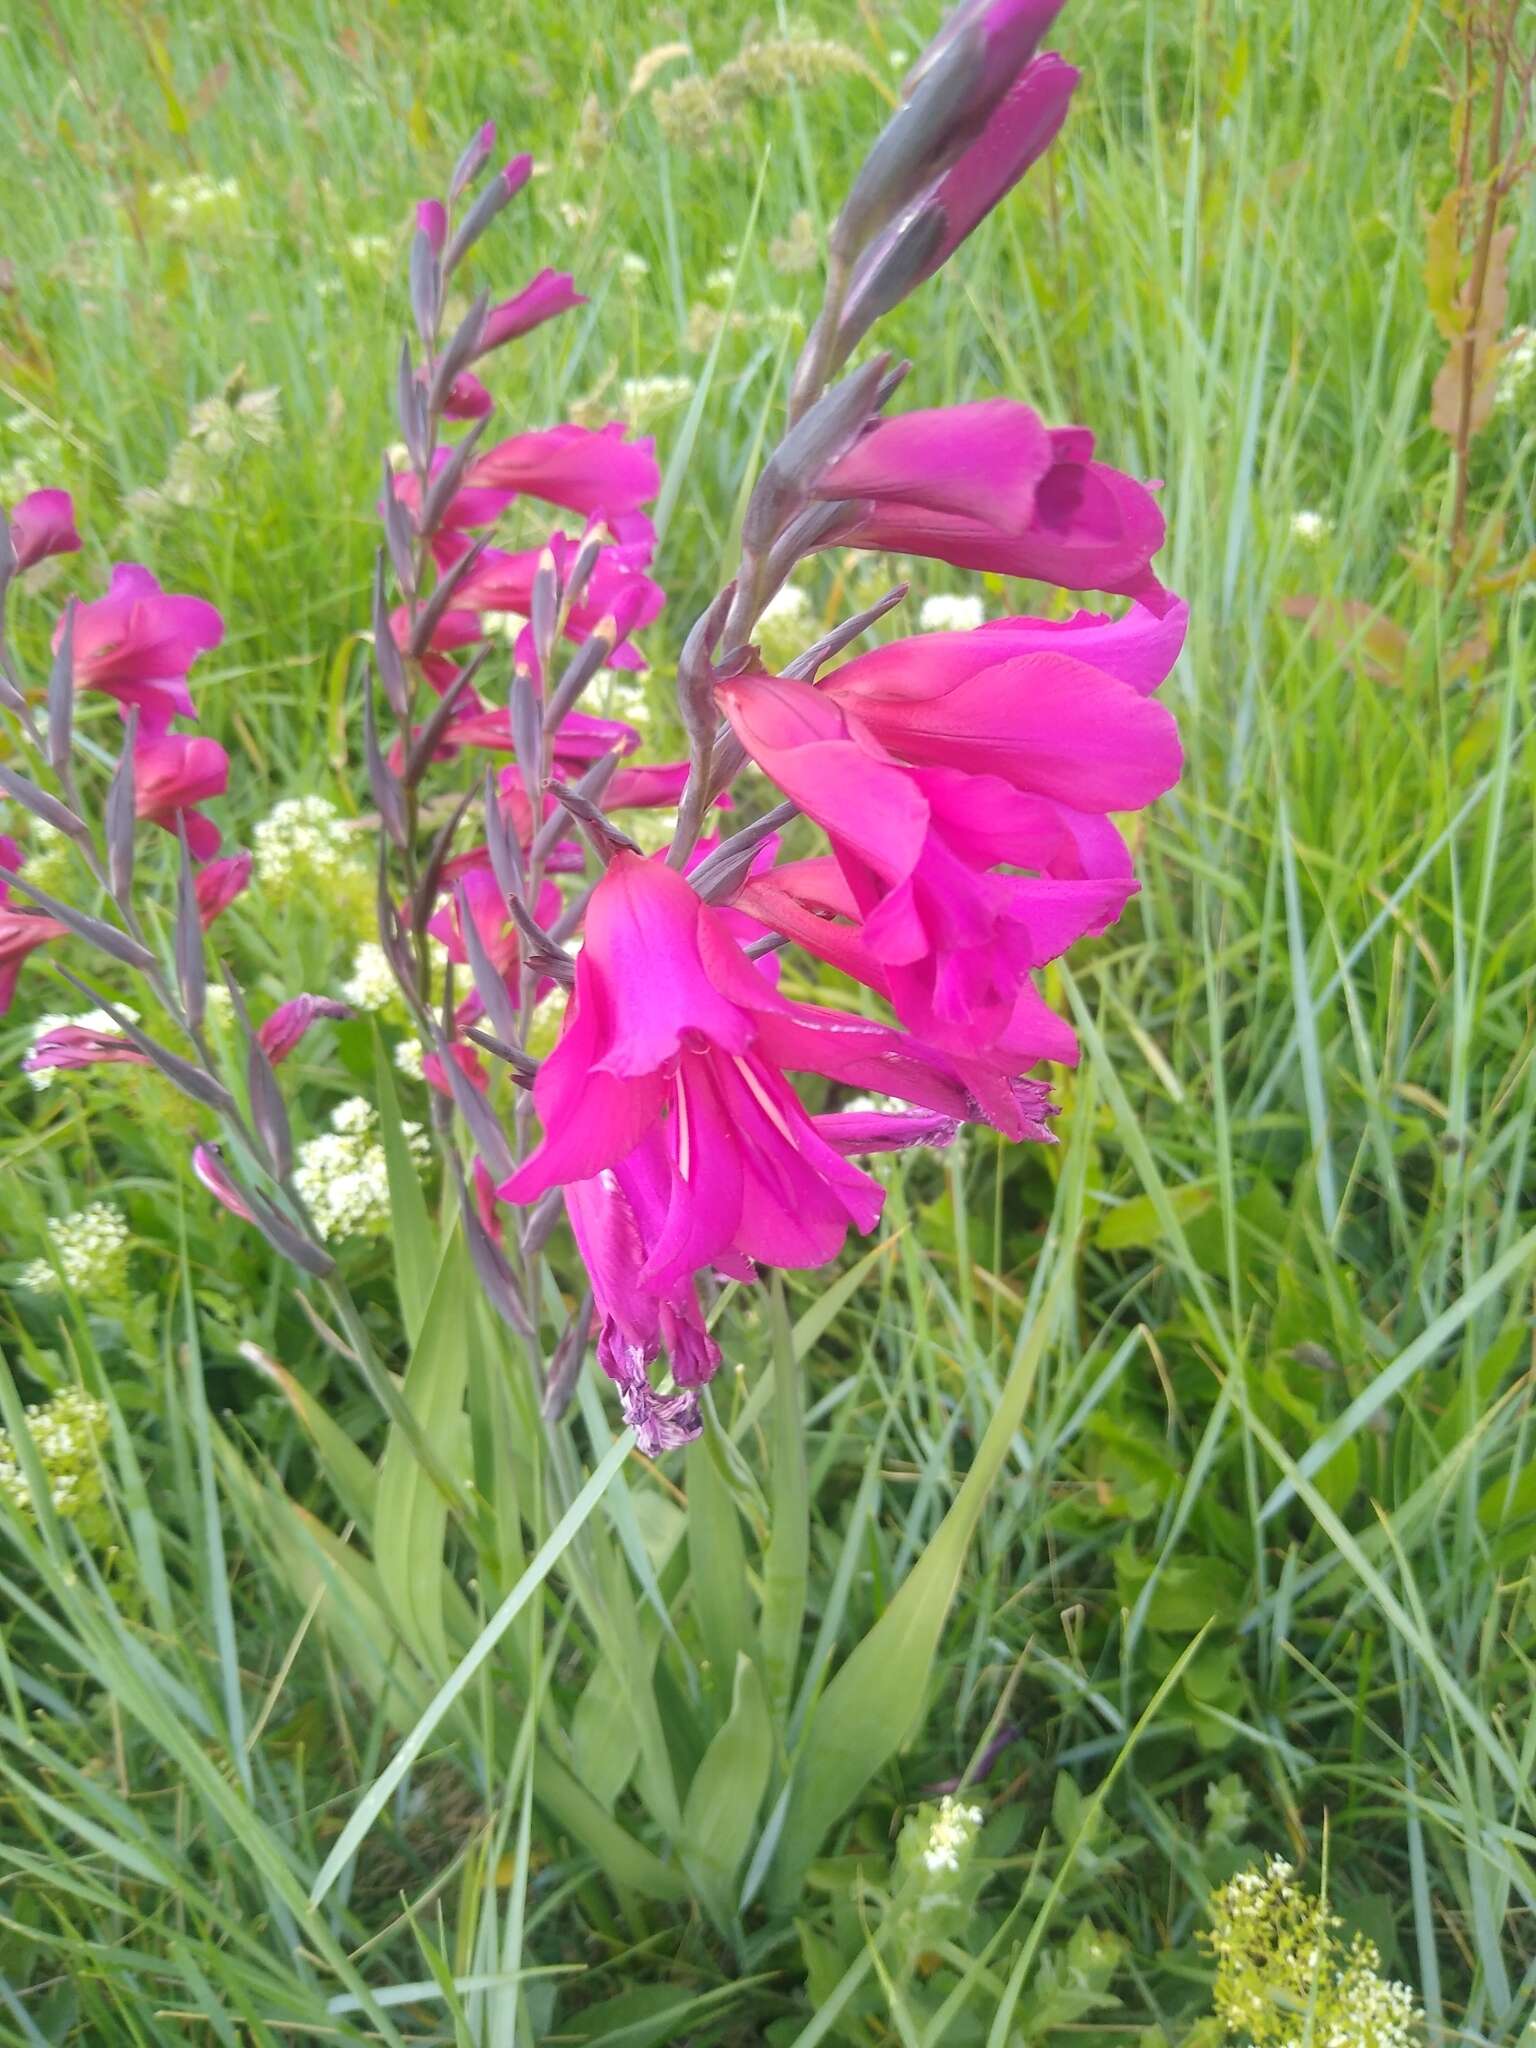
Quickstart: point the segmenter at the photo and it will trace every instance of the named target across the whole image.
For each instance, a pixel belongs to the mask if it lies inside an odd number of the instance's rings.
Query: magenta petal
[[[10,536],[17,572],[24,571],[42,559],[55,555],[79,550],[81,542],[75,529],[72,499],[68,492],[58,489],[42,489],[30,493],[21,499],[10,515]]]
[[[257,1031],[257,1039],[272,1065],[278,1065],[293,1052],[314,1023],[321,1018],[343,1020],[354,1014],[347,1005],[330,999],[307,994],[301,994],[286,1001],[270,1014]]]
[[[821,477],[815,488],[817,497],[890,501],[978,517],[1004,533],[1022,532],[1031,519],[1036,487],[1052,465],[1051,441],[1043,422],[1031,407],[1002,397],[944,408],[913,412],[879,422]]]

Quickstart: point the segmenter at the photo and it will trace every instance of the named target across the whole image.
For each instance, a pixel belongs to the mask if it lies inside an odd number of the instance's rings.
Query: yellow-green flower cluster
[[[1340,1921],[1321,1900],[1297,1886],[1292,1865],[1274,1857],[1263,1871],[1240,1872],[1211,1897],[1212,1930],[1201,1937],[1217,1962],[1212,2009],[1231,2040],[1248,2043],[1251,2048],[1356,2048],[1413,2048],[1422,2014],[1409,1986],[1385,1978],[1377,1946],[1358,1934],[1346,1948],[1339,1936]]]
[[[88,1520],[103,1502],[103,1489],[98,1452],[108,1430],[108,1412],[103,1402],[72,1388],[26,1410],[27,1428],[44,1474],[53,1511],[63,1519]],[[9,1433],[0,1430],[0,1495],[14,1508],[27,1516],[35,1513],[32,1490]]]
[[[75,1214],[54,1220],[49,1229],[55,1259],[38,1259],[23,1270],[19,1283],[24,1290],[40,1293],[57,1292],[61,1282],[71,1290],[87,1297],[112,1299],[126,1290],[129,1230],[125,1214],[112,1203],[95,1202]]]

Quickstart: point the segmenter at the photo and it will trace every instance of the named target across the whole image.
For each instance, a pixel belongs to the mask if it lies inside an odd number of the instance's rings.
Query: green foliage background
[[[190,1187],[193,1116],[131,1074],[30,1088],[15,1070],[33,1015],[60,1002],[36,967],[0,1033],[0,1279],[45,1253],[48,1217],[109,1195],[136,1233],[126,1297],[61,1302],[13,1287],[0,1317],[6,1414],[79,1377],[111,1402],[103,1542],[0,1505],[0,2041],[978,2042],[1201,2039],[1210,1967],[1195,1940],[1208,1890],[1244,1863],[1286,1853],[1421,1991],[1432,2039],[1528,2045],[1536,1993],[1531,1279],[1536,1268],[1531,609],[1517,587],[1474,625],[1434,575],[1448,467],[1428,396],[1442,354],[1423,288],[1424,219],[1452,180],[1445,21],[1431,5],[1072,0],[1055,38],[1086,74],[1062,148],[890,328],[917,405],[1000,390],[1095,427],[1107,460],[1166,480],[1167,578],[1194,607],[1176,702],[1190,757],[1184,784],[1144,822],[1139,902],[1056,986],[1086,1042],[1051,1155],[968,1142],[895,1178],[881,1247],[850,1254],[848,1280],[728,1303],[718,1429],[682,1470],[620,1469],[317,1910],[307,1890],[397,1743],[552,1529],[550,1462],[599,1467],[611,1434],[589,1385],[568,1448],[545,1455],[507,1359],[446,1267],[447,1332],[418,1300],[411,1372],[463,1490],[444,1510],[264,1251]],[[543,262],[575,270],[592,303],[490,371],[510,420],[618,406],[626,378],[685,376],[696,397],[659,418],[668,614],[651,638],[659,736],[671,653],[732,560],[733,525],[817,279],[784,258],[832,209],[935,7],[645,7],[636,0],[173,6],[46,0],[1,22],[0,472],[70,487],[88,541],[18,634],[35,651],[61,592],[126,557],[220,603],[230,627],[199,696],[235,756],[234,827],[300,790],[359,805],[359,739],[347,681],[365,606],[409,212],[484,117],[546,168],[493,246],[508,289]],[[902,1820],[1006,1723],[1019,1732],[977,1797],[989,1812],[965,1909],[915,1942],[895,1847]],[[766,1810],[741,1816],[776,1684],[828,1741],[789,1809],[811,1862],[735,1914]],[[334,988],[354,939],[325,902],[276,910],[255,891],[227,923],[247,979],[267,995]],[[280,392],[281,435],[220,465],[192,504],[151,515],[130,495],[163,482],[196,405],[235,378]],[[793,33],[843,45],[684,143],[662,133],[656,95]],[[1473,505],[1529,551],[1536,380],[1477,442]],[[353,1024],[295,1067],[308,1126],[373,1077],[370,1030]],[[891,1604],[951,1508],[975,1500],[953,1599]],[[403,1371],[390,1245],[348,1253],[374,1336]],[[842,1745],[873,1768],[843,1797],[824,1676],[844,1667]],[[853,1642],[896,1616],[901,1652],[843,1667]],[[1511,268],[1515,309],[1533,302],[1529,208]],[[637,92],[634,66],[671,42],[689,44]],[[625,1731],[637,1671],[655,1708]],[[433,1271],[404,1221],[394,1251]],[[691,1809],[657,1821],[674,1775]]]

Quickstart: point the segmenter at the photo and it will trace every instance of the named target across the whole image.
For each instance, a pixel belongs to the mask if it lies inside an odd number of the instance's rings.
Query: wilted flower
[[[18,1283],[29,1292],[54,1293],[61,1284],[82,1295],[106,1300],[119,1295],[126,1289],[129,1231],[126,1217],[118,1206],[102,1201],[53,1222],[49,1232],[54,1258],[37,1260],[23,1270]]]

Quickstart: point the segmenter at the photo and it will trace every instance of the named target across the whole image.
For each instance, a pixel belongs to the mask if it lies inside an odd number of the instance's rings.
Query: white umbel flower
[[[363,1097],[344,1100],[331,1112],[331,1130],[303,1142],[297,1150],[293,1182],[319,1233],[326,1240],[386,1234],[390,1220],[388,1164],[379,1138],[377,1112]],[[413,1157],[422,1162],[428,1156],[429,1144],[420,1123],[401,1125]]]
[[[1333,528],[1332,521],[1316,510],[1301,510],[1293,513],[1290,524],[1293,537],[1310,547],[1318,545],[1331,534]]]
[[[39,1259],[24,1269],[19,1284],[26,1290],[39,1293],[57,1293],[60,1283],[87,1297],[109,1297],[120,1294],[126,1285],[129,1229],[125,1214],[114,1204],[96,1201],[75,1214],[54,1220],[49,1229],[55,1260]]]
[[[364,941],[357,947],[350,974],[340,990],[342,1000],[361,1011],[378,1013],[394,1003],[398,996],[398,986],[382,945],[375,941]]]

